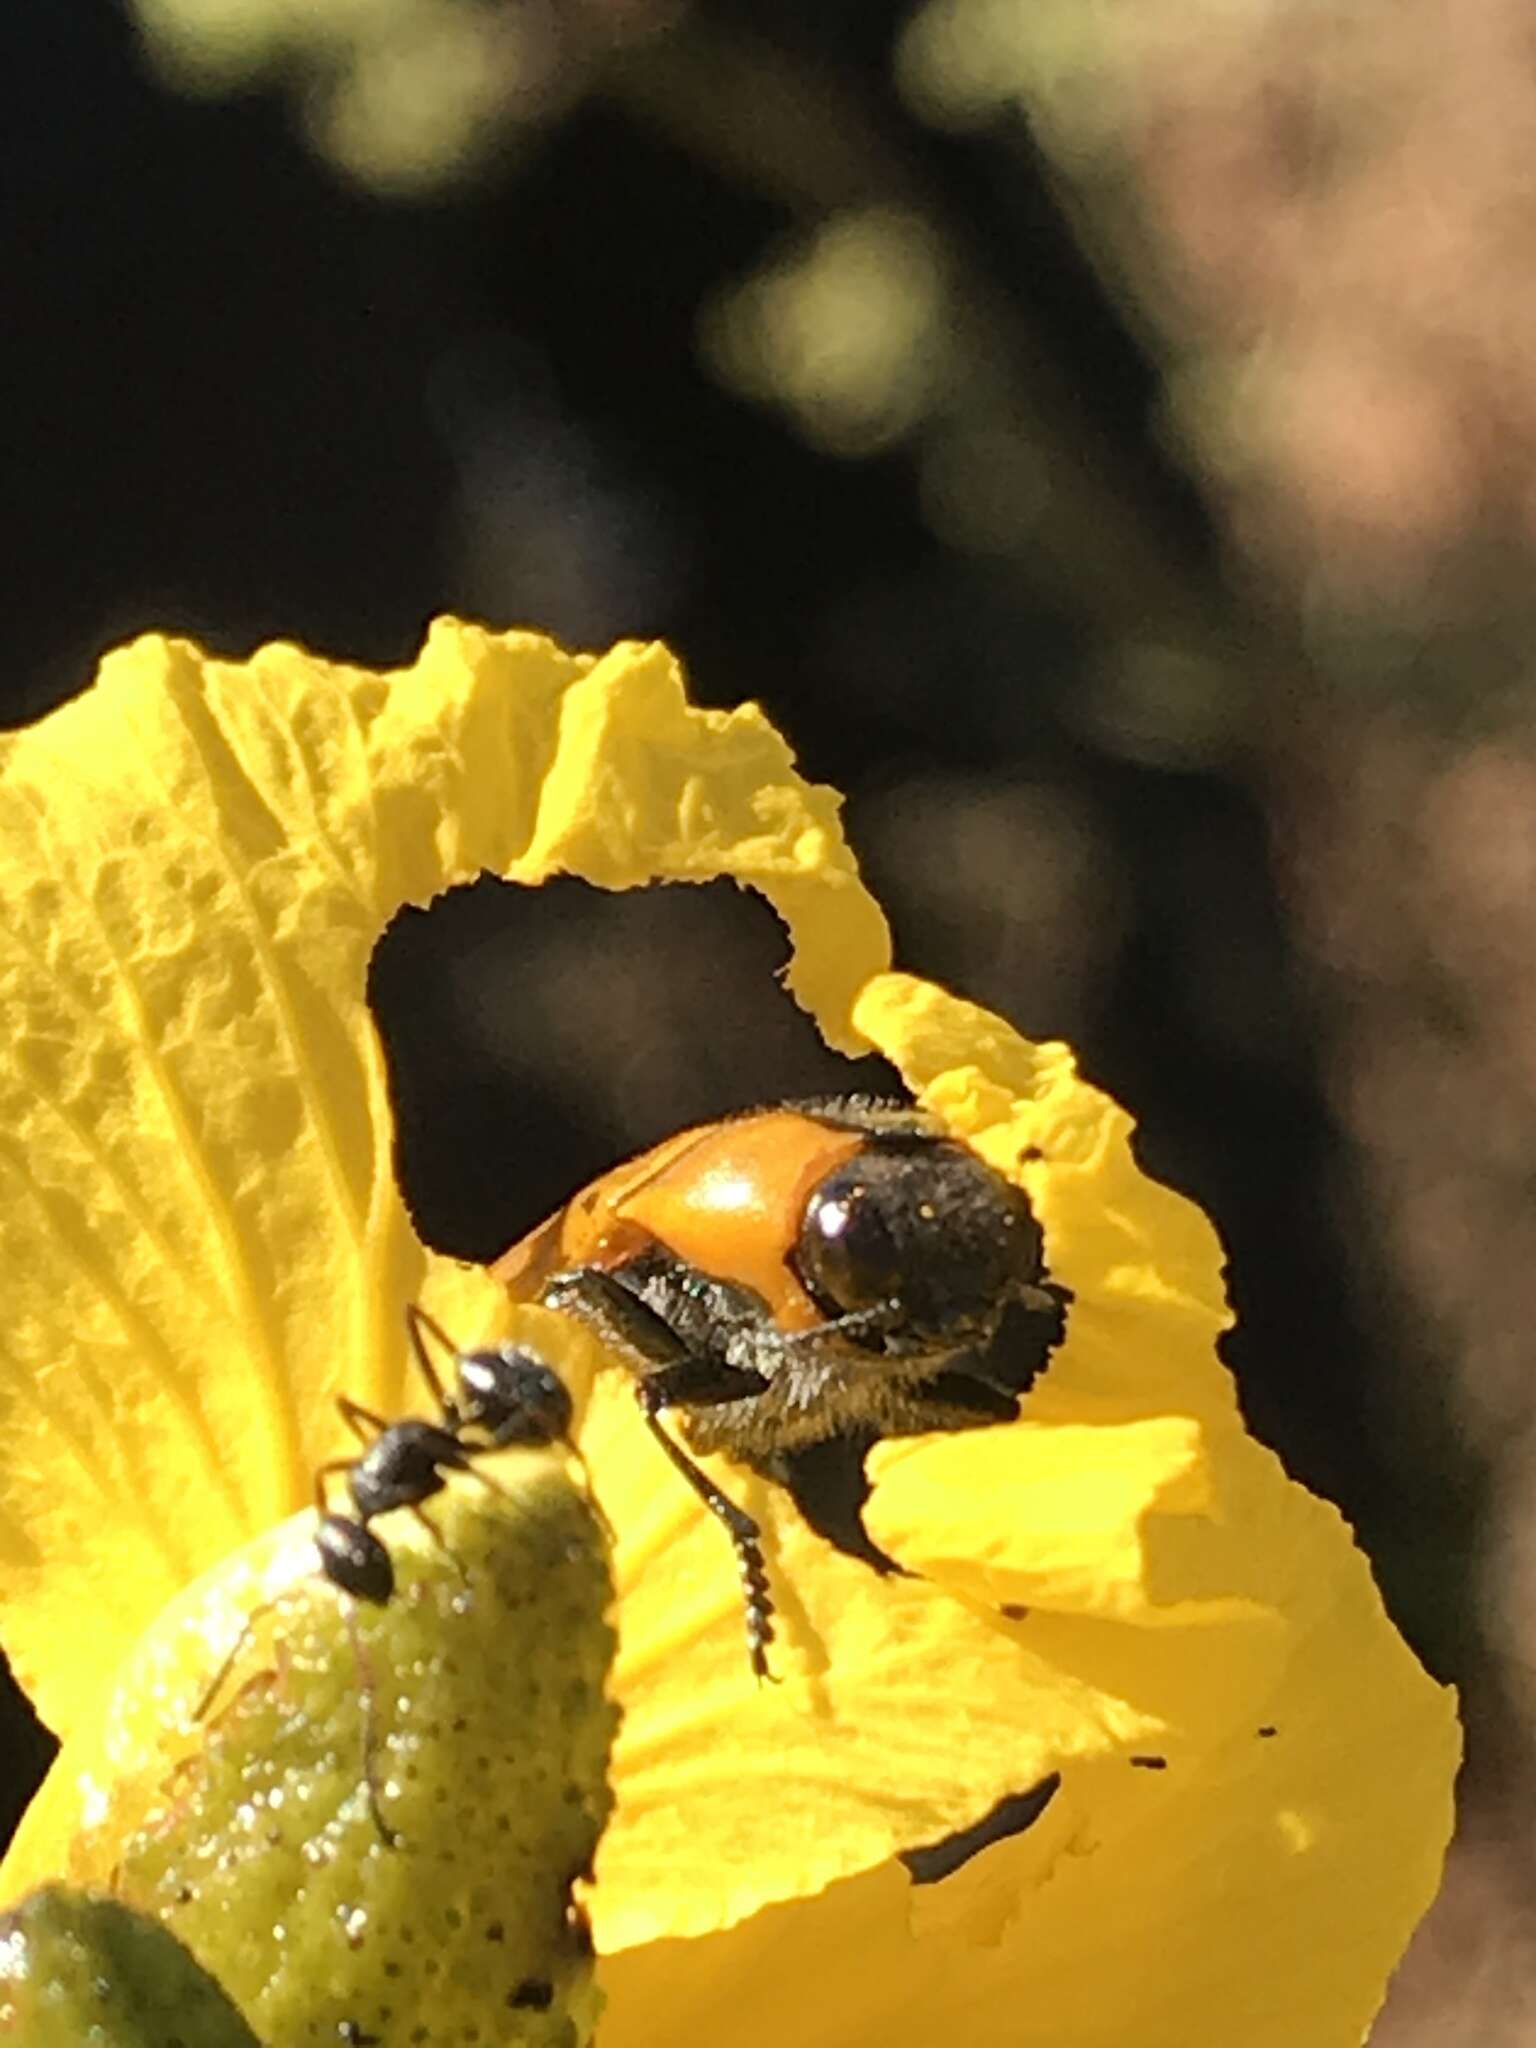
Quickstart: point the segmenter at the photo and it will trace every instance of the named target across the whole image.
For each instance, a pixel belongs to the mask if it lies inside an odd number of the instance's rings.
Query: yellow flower
[[[65,1749],[6,1866],[12,1888],[80,1863],[81,1782],[101,1786],[101,1706],[115,1665],[192,1577],[308,1499],[313,1467],[336,1451],[331,1399],[340,1387],[387,1415],[410,1407],[399,1305],[420,1293],[456,1331],[490,1319],[484,1279],[428,1270],[395,1194],[381,1062],[362,1001],[369,950],[393,911],[488,869],[526,884],[569,871],[610,889],[727,874],[765,893],[792,931],[788,987],[840,1049],[884,1051],[925,1102],[1032,1196],[1053,1276],[1073,1290],[1067,1337],[1015,1425],[881,1445],[871,1459],[870,1533],[915,1576],[883,1581],[812,1535],[777,1491],[728,1466],[721,1481],[762,1520],[783,1622],[778,1687],[753,1685],[724,1540],[643,1431],[627,1382],[547,1312],[515,1310],[588,1392],[581,1441],[617,1539],[616,1804],[591,1897],[609,2048],[707,2038],[1070,2044],[1329,2048],[1357,2043],[1439,1874],[1458,1747],[1453,1706],[1396,1637],[1345,1526],[1246,1435],[1214,1341],[1227,1320],[1216,1235],[1198,1210],[1139,1172],[1125,1114],[1079,1079],[1064,1047],[1028,1045],[997,1018],[890,969],[887,931],[840,834],[836,797],[804,782],[761,712],[692,710],[664,649],[624,645],[596,662],[532,638],[439,623],[413,669],[379,677],[275,646],[236,666],[153,638],[108,658],[97,686],[0,754],[6,1165],[0,1244],[9,1293],[0,1397],[0,1634]],[[1016,1828],[937,1881],[918,1853],[1010,1802]]]

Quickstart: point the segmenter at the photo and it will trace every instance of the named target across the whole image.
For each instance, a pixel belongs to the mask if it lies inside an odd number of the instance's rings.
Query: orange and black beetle
[[[716,1488],[659,1420],[676,1409],[687,1444],[697,1454],[724,1453],[786,1488],[811,1526],[840,1549],[883,1573],[901,1569],[873,1543],[863,1525],[866,1453],[879,1438],[982,1426],[1016,1418],[1019,1400],[1063,1335],[1067,1291],[1046,1279],[1040,1230],[1026,1196],[913,1105],[854,1096],[779,1105],[687,1130],[597,1180],[492,1267],[514,1296],[578,1314],[632,1367],[646,1420],[674,1463],[731,1534],[745,1586],[752,1667],[764,1676],[772,1613],[756,1523]]]

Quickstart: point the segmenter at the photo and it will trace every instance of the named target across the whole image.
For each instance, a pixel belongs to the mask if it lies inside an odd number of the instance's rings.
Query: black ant
[[[570,1392],[557,1374],[536,1355],[512,1343],[463,1352],[419,1305],[407,1304],[404,1318],[414,1357],[438,1407],[439,1422],[410,1418],[390,1422],[343,1394],[336,1399],[340,1415],[363,1446],[360,1457],[327,1461],[315,1477],[316,1541],[321,1575],[344,1595],[383,1607],[397,1590],[393,1557],[370,1525],[382,1515],[401,1508],[410,1509],[438,1546],[451,1556],[443,1536],[424,1512],[423,1503],[445,1489],[448,1472],[469,1472],[495,1493],[504,1490],[472,1461],[511,1445],[546,1446],[568,1438],[573,1414]],[[380,1812],[374,1774],[373,1679],[348,1600],[343,1606],[359,1667],[364,1699],[364,1776],[371,1815],[383,1842],[392,1847],[397,1839]],[[255,1624],[276,1602],[255,1609],[198,1705],[194,1719],[202,1720]],[[428,1334],[455,1360],[455,1392],[448,1394],[427,1350]],[[336,1513],[327,1500],[327,1479],[344,1472],[353,1512]]]
[[[407,1330],[418,1366],[433,1394],[441,1419],[437,1424],[410,1418],[391,1423],[346,1396],[338,1396],[338,1412],[365,1448],[359,1458],[331,1460],[316,1472],[317,1543],[323,1575],[339,1589],[374,1604],[386,1604],[396,1588],[390,1552],[368,1526],[378,1515],[408,1507],[440,1547],[447,1548],[421,1505],[445,1487],[447,1471],[473,1471],[472,1459],[510,1445],[544,1446],[568,1437],[572,1416],[571,1396],[560,1376],[533,1354],[511,1343],[464,1353],[422,1308],[410,1303],[405,1310]],[[424,1331],[449,1351],[455,1361],[457,1391],[450,1397],[429,1357]],[[331,1512],[326,1497],[326,1479],[344,1471],[354,1510],[350,1516]],[[499,1490],[486,1473],[474,1472],[484,1485]],[[465,1430],[483,1431],[483,1439],[466,1440]]]

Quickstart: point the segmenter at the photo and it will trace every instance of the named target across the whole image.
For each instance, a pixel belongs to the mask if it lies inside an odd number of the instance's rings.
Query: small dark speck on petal
[[[1165,1757],[1157,1755],[1133,1755],[1128,1759],[1132,1767],[1149,1770],[1160,1771],[1168,1768],[1168,1761]]]
[[[1265,1724],[1256,1731],[1259,1738],[1272,1738],[1278,1734],[1277,1726]]]

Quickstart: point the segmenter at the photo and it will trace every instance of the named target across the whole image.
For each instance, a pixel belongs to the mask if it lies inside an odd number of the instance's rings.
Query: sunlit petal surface
[[[982,2043],[1344,2044],[1361,2039],[1407,1935],[1437,1888],[1460,1743],[1451,1696],[1427,1678],[1387,1620],[1368,1568],[1337,1513],[1299,1488],[1244,1430],[1215,1340],[1228,1321],[1216,1235],[1197,1208],[1140,1173],[1125,1112],[1079,1080],[1066,1048],[1031,1046],[990,1015],[909,977],[880,975],[863,991],[854,1020],[927,1101],[1033,1195],[1054,1275],[1074,1291],[1066,1341],[1012,1426],[882,1445],[866,1520],[877,1543],[922,1576],[885,1582],[821,1545],[766,1487],[718,1465],[723,1482],[774,1530],[775,1588],[787,1591],[781,1687],[756,1688],[745,1669],[734,1584],[719,1537],[650,1457],[612,1382],[600,1387],[589,1425],[621,1542],[622,1806],[600,1854],[595,1920],[607,1965],[606,2048],[661,2044],[678,2009],[707,2036],[929,2042],[951,2028]],[[941,1883],[918,1887],[891,1855],[939,1840],[1060,1773],[1059,1790],[1025,1833],[986,1848]],[[663,1889],[646,1879],[660,1865],[685,1881]]]
[[[363,998],[369,952],[394,911],[487,869],[530,881],[569,866],[610,887],[731,872],[809,928],[793,976],[803,999],[845,1019],[855,989],[887,960],[885,928],[840,839],[835,796],[798,778],[788,748],[752,706],[729,714],[692,710],[664,649],[623,646],[598,663],[533,637],[440,623],[412,669],[378,676],[277,644],[238,665],[153,637],[109,657],[94,688],[35,727],[0,741],[0,1017],[0,1258],[8,1288],[0,1344],[0,1636],[47,1722],[67,1734],[151,1615],[218,1556],[308,1500],[313,1467],[339,1447],[332,1400],[339,1387],[389,1414],[407,1395],[401,1304],[422,1293],[426,1264],[395,1190],[381,1056]],[[454,1330],[477,1328],[493,1297],[466,1277],[441,1281],[427,1299]],[[835,935],[813,915],[823,897],[847,908]]]
[[[339,1386],[389,1413],[407,1399],[399,1305],[422,1294],[452,1328],[477,1335],[499,1312],[485,1277],[428,1269],[394,1192],[380,1057],[362,1002],[368,952],[394,910],[486,869],[529,884],[563,871],[615,888],[728,874],[763,891],[792,929],[789,987],[838,1047],[883,1050],[922,1098],[1033,1198],[1054,1277],[1072,1290],[1067,1338],[1013,1426],[882,1446],[872,1458],[871,1534],[913,1574],[884,1581],[813,1536],[773,1487],[720,1463],[719,1482],[762,1521],[780,1626],[773,1686],[751,1678],[729,1546],[644,1430],[622,1371],[597,1372],[581,1441],[618,1542],[617,1801],[590,1902],[609,1997],[606,2048],[722,2033],[930,2041],[942,2026],[994,2041],[1353,2045],[1438,1877],[1458,1744],[1452,1706],[1396,1638],[1346,1528],[1247,1437],[1215,1342],[1228,1319],[1216,1236],[1195,1207],[1141,1175],[1124,1112],[1078,1080],[1070,1056],[889,967],[887,932],[840,835],[835,796],[806,784],[759,711],[692,711],[663,649],[624,646],[596,663],[533,638],[441,624],[413,669],[377,677],[278,646],[236,667],[154,639],[110,659],[95,690],[0,752],[0,856],[10,862],[0,963],[7,1017],[0,1250],[14,1291],[1,1351],[3,1637],[56,1727],[89,1729],[111,1670],[164,1602],[233,1546],[305,1501],[313,1465],[338,1449],[330,1399]],[[1005,1799],[1030,1824],[920,1887],[896,1858],[975,1825]],[[68,1840],[83,1774],[67,1746],[28,1839],[34,1859]],[[578,1375],[592,1348],[572,1338],[560,1355]]]

